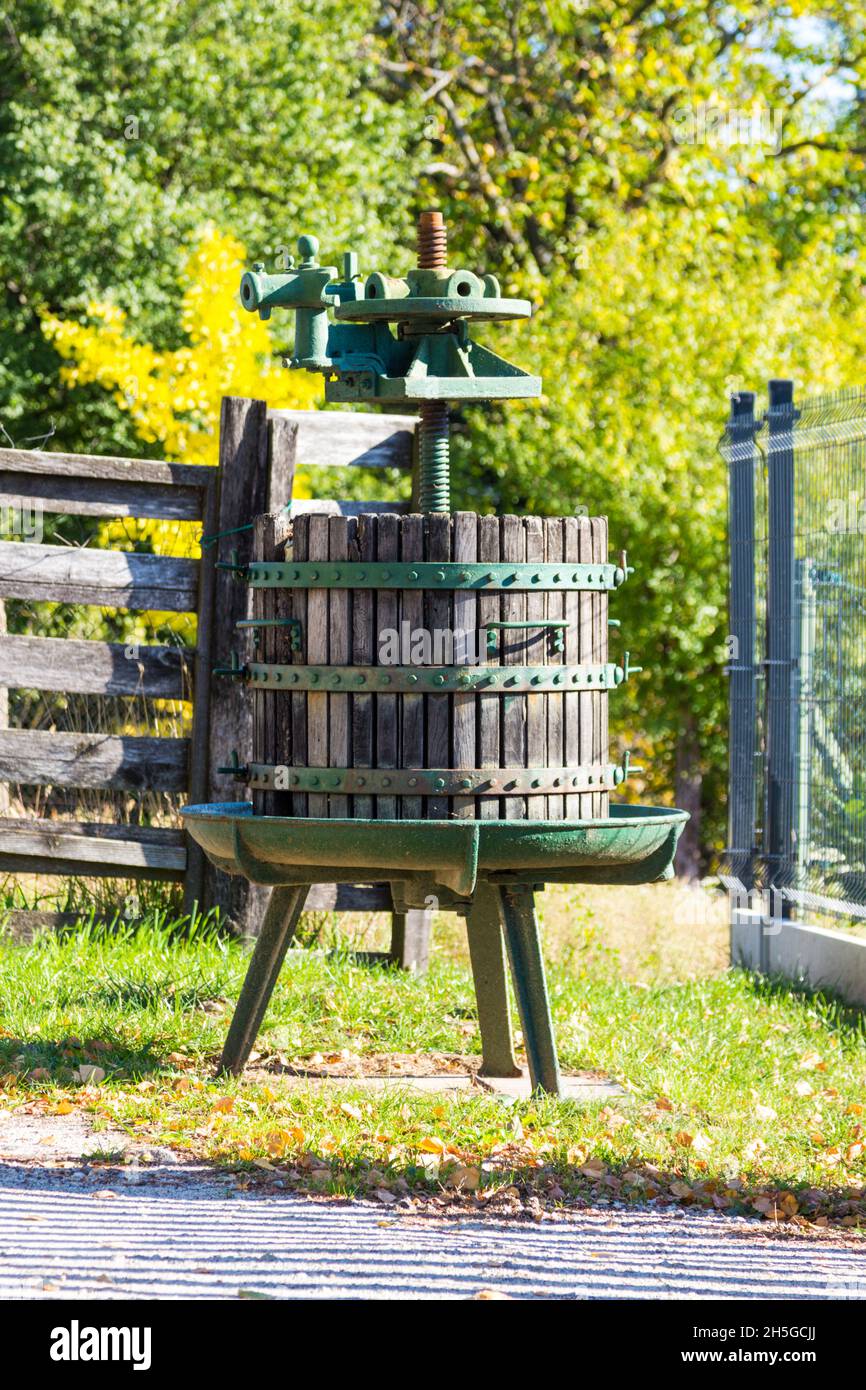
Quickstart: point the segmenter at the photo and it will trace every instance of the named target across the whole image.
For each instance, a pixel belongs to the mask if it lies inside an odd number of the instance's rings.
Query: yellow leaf
[[[685,1131],[678,1131],[674,1137],[675,1144],[681,1147],[692,1147],[694,1136]]]
[[[66,1115],[72,1113],[75,1108],[73,1104],[66,1100],[62,1100],[48,1113],[55,1115]]]
[[[850,1104],[846,1109],[846,1114],[854,1115],[858,1116],[864,1114],[864,1105],[855,1102]]]
[[[597,1158],[592,1158],[579,1167],[579,1171],[585,1176],[591,1178],[597,1178],[603,1176],[607,1171],[607,1166],[603,1161]]]
[[[428,1136],[423,1139],[418,1146],[418,1150],[423,1153],[438,1154],[445,1154],[447,1146],[443,1141],[437,1138]]]
[[[225,1113],[233,1113],[235,1106],[234,1098],[226,1096],[219,1099],[214,1103],[213,1108],[216,1112]]]

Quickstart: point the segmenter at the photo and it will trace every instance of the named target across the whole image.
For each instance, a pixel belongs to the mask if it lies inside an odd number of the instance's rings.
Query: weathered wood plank
[[[502,701],[503,766],[526,767],[526,695],[504,695]],[[502,560],[522,563],[525,559],[526,535],[522,517],[507,515],[502,517]],[[524,633],[502,631],[500,647],[503,653],[503,665],[521,665]],[[508,592],[502,596],[502,615],[504,621],[520,621],[526,618],[526,596],[524,592]],[[505,797],[502,802],[505,819],[523,819],[526,814],[526,797]]]
[[[406,694],[403,699],[400,766],[405,767],[422,767],[424,763],[424,699],[422,695]],[[401,557],[404,561],[423,560],[424,550],[424,523],[421,514],[413,513],[403,518],[401,525]],[[400,631],[408,630],[410,635],[424,626],[423,592],[419,590],[403,590],[400,596]],[[424,815],[422,798],[402,797],[400,810],[402,819],[421,819]]]
[[[416,416],[362,414],[352,411],[305,411],[274,409],[269,412],[270,419],[282,418],[296,423],[298,427],[297,464],[302,467],[336,467],[355,466],[377,468],[410,468],[412,460],[412,439],[418,421]]]
[[[0,448],[0,471],[47,476],[59,478],[63,477],[194,488],[209,486],[212,479],[211,469],[205,465],[188,465],[172,462],[81,454],[71,454]]]
[[[291,695],[292,755],[294,764],[302,766],[306,765],[308,748],[307,698],[304,692]],[[293,614],[300,622],[300,644],[292,657],[293,664],[306,664],[308,631],[307,614],[307,590],[292,590]],[[292,557],[300,561],[308,560],[309,542],[309,516],[304,516],[292,521]],[[292,793],[292,815],[306,816],[308,808],[308,799],[306,793]]]
[[[277,764],[291,763],[291,698],[278,691],[256,689],[252,691],[254,742],[253,752],[255,761]],[[253,591],[254,618],[262,620],[262,627],[253,631],[254,650],[264,662],[284,664],[289,661],[291,650],[288,632],[273,625],[275,620],[291,615],[291,591],[267,588]],[[272,563],[283,558],[290,529],[288,513],[284,510],[255,518],[253,553],[257,559]],[[270,788],[253,791],[253,804],[259,814],[270,815],[290,814],[291,793]]]
[[[136,695],[165,699],[190,699],[194,652],[186,648],[113,643],[71,639],[0,635],[0,684],[10,688],[106,695]]]
[[[304,911],[332,911],[391,912],[393,904],[389,884],[367,885],[333,884],[321,884],[312,886],[305,901]]]
[[[183,871],[186,867],[187,851],[179,831],[175,843],[156,843],[132,836],[135,827],[121,827],[128,832],[125,839],[78,834],[59,822],[53,823],[51,830],[35,826],[23,818],[11,824],[8,818],[0,826],[0,861],[7,855],[37,860],[43,865],[59,860],[75,862],[79,867],[78,872],[85,873],[84,866],[101,865],[118,873],[122,869],[152,868]]]
[[[593,630],[593,661],[599,663],[607,661],[608,635],[607,623],[608,609],[608,598],[606,593],[594,592],[592,596]],[[598,762],[607,762],[608,739],[607,728],[607,695],[600,692],[593,692],[593,759]],[[591,522],[592,542],[592,559],[594,563],[606,563],[608,554],[607,521],[606,517],[594,517]],[[608,816],[609,794],[603,791],[593,797],[594,816]]]
[[[365,501],[322,499],[297,499],[292,502],[291,515],[295,516],[310,512],[326,513],[330,515],[356,518],[365,513],[388,513],[405,514],[409,509],[409,503],[400,501]]]
[[[580,696],[577,692],[564,695],[565,735],[564,739],[565,765],[574,766],[580,762],[580,738],[579,734]],[[580,658],[580,595],[578,591],[569,591],[565,597],[565,616],[568,622],[565,638],[565,664],[577,665]],[[564,518],[564,557],[566,561],[579,562],[580,557],[578,523],[577,516]],[[581,814],[581,799],[579,795],[571,794],[565,798],[565,819],[578,819]]]
[[[189,739],[158,738],[23,730],[0,730],[0,780],[25,785],[50,785],[85,788],[146,789],[177,792],[185,790],[187,784]]]
[[[447,767],[450,749],[450,733],[451,695],[425,695],[427,750],[426,767]],[[449,560],[451,551],[451,517],[441,513],[425,516],[425,560]],[[436,632],[442,632],[451,627],[452,600],[449,594],[426,591],[424,595],[424,622],[435,650]],[[426,801],[426,819],[447,818],[449,814],[449,801],[447,797],[428,797]]]
[[[373,590],[359,589],[353,594],[352,617],[352,662],[358,665],[369,665],[375,661],[375,594]],[[357,693],[352,695],[352,747],[353,767],[372,767],[374,748],[374,695]],[[376,538],[377,516],[370,514],[358,518],[356,534],[350,541],[350,560],[372,562],[376,557]],[[370,796],[354,796],[352,809],[354,817],[368,819],[373,818],[373,802]]]
[[[307,595],[307,660],[312,665],[329,663],[328,589],[310,589]],[[326,768],[328,764],[328,694],[323,691],[310,691],[307,695],[307,750],[309,766]],[[327,516],[312,514],[309,516],[308,557],[310,561],[327,560],[329,553],[329,521]],[[308,799],[308,814],[312,817],[323,817],[328,815],[328,798],[323,794],[309,794]]]
[[[130,609],[189,612],[196,608],[199,562],[187,559],[126,552],[93,550],[88,548],[0,541],[0,597],[63,602]]]
[[[329,595],[330,662],[335,665],[347,665],[350,660],[351,608],[351,592],[346,589],[332,589]],[[328,695],[329,711],[328,755],[330,766],[345,767],[351,766],[349,695],[336,693]],[[346,561],[349,557],[349,539],[348,522],[345,517],[331,516],[329,522],[329,556],[332,561]],[[347,818],[349,811],[349,801],[347,796],[330,796],[327,815],[334,817]]]
[[[453,767],[476,767],[476,701],[474,693],[462,693],[453,695]],[[457,590],[454,594],[453,601],[454,659],[455,665],[475,663],[475,653],[470,648],[477,635],[477,597],[474,592]],[[455,514],[453,521],[452,552],[454,561],[474,562],[477,558],[478,530],[476,513],[460,512]],[[455,817],[475,819],[476,802],[474,797],[453,798],[453,809]]]
[[[479,766],[494,768],[500,765],[501,735],[501,695],[482,693],[479,697]],[[498,563],[501,555],[501,540],[499,520],[497,516],[480,516],[479,521],[479,560]],[[501,599],[499,594],[480,594],[478,601],[478,615],[479,629],[487,621],[501,619]],[[478,799],[478,815],[480,819],[498,819],[502,809],[501,799],[491,798]],[[488,656],[485,651],[482,659],[484,664],[500,665],[499,640],[493,655]],[[479,639],[484,642],[484,634]]]
[[[376,705],[376,765],[381,768],[397,768],[398,736],[397,721],[398,701],[396,696],[377,693],[375,697]],[[394,514],[383,514],[378,517],[377,557],[379,561],[397,560],[399,556],[400,519]],[[376,641],[380,643],[386,630],[397,630],[398,614],[398,599],[396,590],[377,590],[376,601]],[[376,800],[376,819],[393,819],[397,817],[397,801],[396,797],[378,796]],[[379,660],[377,651],[374,661]]]
[[[526,735],[527,757],[530,766],[541,767],[547,765],[547,711],[548,697],[542,693],[526,695]],[[522,640],[524,647],[522,658],[525,664],[547,664],[549,644],[546,628],[536,627],[527,630],[525,634],[515,635],[514,640]],[[530,516],[524,519],[526,560],[543,562],[545,558],[545,525],[539,517]],[[525,599],[527,621],[544,620],[546,594],[529,591]],[[547,813],[547,798],[543,796],[526,797],[526,814],[529,819],[544,819]],[[552,695],[550,703],[556,703],[560,697]]]
[[[593,758],[593,697],[591,692],[582,692],[579,696],[579,761],[581,765],[591,763]],[[593,658],[593,622],[592,595],[588,592],[579,592],[579,662],[590,662]],[[592,543],[591,524],[588,516],[581,516],[577,519],[579,562],[588,564],[592,559]],[[594,811],[593,795],[584,792],[580,797],[580,818],[585,819],[592,818]]]
[[[0,512],[7,507],[21,508],[26,517],[36,503],[43,512],[71,515],[106,517],[129,517],[174,520],[199,520],[202,515],[202,488],[84,478],[32,474],[26,477],[20,473],[0,472]]]
[[[208,755],[211,725],[215,571],[216,552],[213,545],[202,544],[199,565],[193,685],[194,704],[190,750],[188,792],[190,804],[207,802],[209,789]],[[189,837],[187,848],[187,867],[184,882],[183,912],[190,914],[205,901],[206,858],[203,849]],[[202,491],[202,538],[210,536],[218,529],[218,471],[211,468],[208,482]]]
[[[549,766],[565,766],[564,754],[565,734],[564,711],[564,694],[545,696],[547,722],[546,761]],[[562,518],[544,518],[545,559],[554,563],[564,558],[564,535]],[[565,594],[552,592],[546,595],[547,616],[552,619],[563,620],[565,611]],[[547,663],[563,665],[564,653],[557,653],[555,647],[555,630],[548,629],[544,641]],[[560,795],[551,795],[546,798],[548,819],[559,820],[564,817],[564,797]],[[527,798],[530,808],[533,798]],[[535,762],[530,755],[530,763]]]

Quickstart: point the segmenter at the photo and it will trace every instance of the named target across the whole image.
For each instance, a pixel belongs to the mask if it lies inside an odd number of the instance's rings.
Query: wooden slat
[[[292,693],[291,700],[292,750],[293,763],[306,766],[308,747],[307,700],[306,693]],[[292,596],[293,614],[301,622],[299,647],[292,657],[293,664],[306,664],[308,656],[307,590],[295,589]],[[308,560],[309,540],[309,516],[297,518],[292,524],[292,557],[300,561]],[[296,816],[305,816],[309,807],[306,793],[292,793],[292,813]]]
[[[295,422],[298,427],[297,461],[300,467],[344,466],[410,468],[412,460],[412,439],[418,421],[416,416],[365,414],[349,411],[304,411],[275,409],[268,412],[271,419],[280,418]]]
[[[291,764],[291,699],[280,692],[255,688],[252,692],[253,710],[254,760],[276,764]],[[272,626],[273,620],[291,615],[292,593],[286,589],[265,588],[255,590],[253,596],[253,616],[262,619],[264,625],[253,633],[254,651],[263,662],[283,664],[290,660],[291,649],[289,631]],[[254,524],[253,556],[263,561],[274,562],[283,558],[290,528],[286,510],[257,517]],[[267,815],[289,814],[291,810],[291,793],[270,788],[254,790],[252,800],[257,813]]]
[[[0,541],[0,598],[20,598],[146,610],[187,612],[196,609],[199,562],[180,558],[115,551],[102,551],[85,548]]]
[[[549,766],[565,766],[565,750],[564,694],[545,696],[547,722],[546,761]],[[564,558],[564,535],[562,518],[544,518],[545,560],[554,563]],[[547,617],[562,620],[565,613],[565,594],[552,592],[546,595]],[[544,642],[547,663],[563,664],[565,653],[557,653],[554,644],[555,630],[548,629]],[[548,819],[561,820],[564,815],[564,795],[551,795],[546,798]],[[533,798],[528,798],[527,803],[530,808]]]
[[[607,623],[608,601],[606,593],[594,592],[592,598],[593,626],[593,661],[599,664],[607,660],[608,637]],[[608,738],[607,731],[607,695],[596,691],[592,696],[593,706],[593,761],[607,761]],[[594,563],[606,563],[608,550],[607,533],[607,519],[603,517],[593,517],[591,522],[592,544],[592,559]],[[593,797],[594,816],[604,816],[608,814],[609,795],[601,792]]]
[[[0,471],[40,475],[53,477],[84,478],[132,483],[197,488],[211,486],[213,479],[213,471],[207,465],[186,465],[172,462],[79,454],[70,454],[0,448]]]
[[[327,664],[329,660],[328,589],[310,589],[307,595],[307,658],[310,665]],[[326,692],[310,691],[307,695],[307,758],[309,766],[326,768],[328,764],[328,696]],[[328,560],[329,534],[329,522],[326,516],[311,514],[309,520],[308,560]],[[323,794],[309,794],[308,799],[308,814],[312,817],[327,816],[327,797]]]
[[[375,697],[376,707],[376,766],[382,768],[393,768],[397,767],[398,743],[398,701],[396,696],[377,693]],[[383,514],[378,517],[377,557],[380,562],[399,559],[400,519],[395,515]],[[398,597],[396,591],[381,589],[376,594],[376,642],[381,642],[383,633],[388,629],[396,630],[398,622]],[[397,817],[397,801],[395,797],[379,796],[376,800],[376,819],[393,819]],[[377,651],[373,661],[379,660]]]
[[[479,766],[493,768],[500,765],[501,738],[501,695],[481,693],[479,697]],[[499,563],[501,551],[501,540],[499,520],[497,516],[480,516],[479,521],[479,560]],[[478,616],[479,628],[488,620],[498,620],[501,615],[501,599],[499,594],[480,594],[478,601]],[[478,800],[478,815],[480,819],[498,819],[502,810],[501,801],[495,798],[484,798]],[[483,659],[485,664],[499,665],[499,642],[495,654],[489,657],[485,653]]]
[[[348,589],[335,589],[329,590],[329,611],[330,663],[334,665],[347,665],[350,660],[351,614],[351,593]],[[331,766],[346,767],[351,766],[349,696],[345,694],[328,694],[328,761]],[[329,521],[329,556],[331,561],[346,561],[349,557],[349,523],[345,517],[332,516]],[[328,816],[346,818],[349,813],[349,801],[347,796],[329,796]],[[357,523],[353,520],[353,530]]]
[[[579,730],[580,696],[577,692],[564,695],[565,739],[565,765],[571,766],[578,765],[580,760],[580,741]],[[565,616],[568,622],[565,638],[565,664],[577,665],[579,661],[580,645],[580,593],[571,589],[565,596]],[[564,519],[564,556],[567,561],[578,562],[580,557],[578,523],[577,517],[572,516]],[[565,819],[579,819],[581,814],[581,799],[579,795],[571,794],[565,798]]]
[[[354,664],[369,665],[375,661],[375,592],[368,589],[359,589],[353,594],[352,617],[352,659]],[[352,695],[352,757],[354,767],[372,767],[374,751],[374,695],[357,693]],[[350,540],[350,560],[371,562],[376,556],[376,539],[377,517],[371,514],[359,517],[354,538]],[[373,818],[373,799],[368,796],[354,796],[352,810],[354,817],[368,819]]]
[[[183,648],[114,643],[58,638],[0,636],[0,683],[11,688],[118,696],[135,695],[168,699],[190,699],[193,651]]]
[[[72,515],[104,517],[129,517],[174,520],[200,520],[203,509],[203,488],[157,483],[150,484],[99,479],[32,474],[25,478],[21,473],[0,471],[0,509],[11,506],[23,508],[25,518],[35,503],[45,512]]]
[[[528,765],[536,767],[547,766],[547,695],[541,693],[526,695],[526,741]],[[519,638],[514,634],[514,641],[523,641],[523,664],[547,664],[550,643],[545,628],[532,628]],[[524,519],[526,560],[543,562],[545,558],[545,525],[539,517],[530,516]],[[527,621],[538,620],[545,618],[545,596],[543,592],[534,593],[529,591],[525,599]],[[526,814],[528,819],[545,819],[547,812],[547,798],[543,796],[526,798]],[[551,704],[557,703],[559,696],[552,696]],[[561,758],[557,765],[562,766]]]
[[[60,860],[76,862],[83,877],[95,864],[118,872],[122,869],[154,868],[181,871],[185,868],[187,855],[183,831],[170,832],[173,838],[156,840],[140,833],[141,828],[133,826],[104,827],[121,832],[122,836],[93,833],[104,828],[94,824],[85,826],[63,823],[4,818],[0,823],[0,867],[4,856],[13,856],[41,861],[39,869],[33,868],[32,872],[45,872],[45,864]]]
[[[447,767],[450,750],[450,695],[425,695],[426,709],[426,767]],[[451,519],[448,514],[430,514],[425,519],[425,560],[450,560],[451,538]],[[426,591],[424,595],[424,623],[434,644],[436,631],[451,628],[452,602],[449,594]],[[426,818],[448,818],[450,808],[448,797],[428,797],[426,801]]]
[[[502,699],[502,753],[504,766],[526,766],[526,695],[505,695]],[[525,530],[522,517],[507,515],[502,518],[502,560],[522,563],[525,559]],[[518,622],[526,618],[526,596],[524,592],[509,592],[502,595],[502,620]],[[518,665],[522,663],[523,633],[502,631],[500,647],[504,654],[503,665]],[[526,814],[526,797],[505,797],[502,802],[505,819],[523,819]]]
[[[333,911],[392,912],[393,904],[390,889],[387,884],[369,885],[330,884],[318,884],[311,887],[305,902],[304,911]]]
[[[591,692],[582,692],[579,696],[579,764],[592,763],[593,753],[593,697]],[[579,662],[592,662],[593,642],[593,617],[591,593],[583,591],[579,593]],[[581,515],[577,519],[579,562],[588,564],[592,559],[592,539],[590,518]],[[580,819],[590,819],[593,815],[593,794],[583,793],[580,797]]]
[[[476,767],[476,699],[474,693],[459,693],[453,695],[453,767]],[[454,664],[474,664],[476,654],[468,649],[477,635],[477,595],[471,591],[457,590],[453,598],[453,628],[455,633],[465,633],[465,638],[455,638]],[[474,562],[477,558],[478,532],[476,513],[460,512],[455,514],[453,521],[452,552],[454,561]],[[455,817],[474,819],[476,812],[476,802],[474,797],[453,798],[453,809]],[[458,641],[463,644],[461,651],[457,645]]]
[[[107,787],[135,791],[144,789],[179,792],[186,788],[187,779],[189,740],[183,739],[101,735],[22,730],[0,730],[0,780],[25,785],[47,785],[103,789]]]
[[[326,513],[330,515],[356,518],[365,513],[388,513],[405,514],[409,509],[409,503],[404,501],[365,501],[322,499],[295,499],[291,506],[291,516],[295,516],[311,512]]]
[[[404,767],[421,767],[424,763],[424,695],[406,694],[403,698],[400,765]],[[403,561],[424,560],[424,521],[420,514],[414,513],[401,520],[401,557]],[[400,626],[407,625],[409,634],[424,627],[424,596],[421,590],[403,590],[400,595]],[[401,819],[421,819],[424,815],[422,798],[404,797],[401,801]]]

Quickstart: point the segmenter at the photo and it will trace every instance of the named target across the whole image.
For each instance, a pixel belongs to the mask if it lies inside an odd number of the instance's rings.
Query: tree
[[[416,154],[431,194],[452,224],[453,259],[505,270],[509,290],[535,300],[533,325],[500,335],[514,359],[541,371],[546,386],[542,404],[467,412],[457,450],[456,495],[489,508],[570,512],[578,504],[609,515],[612,544],[627,546],[638,573],[617,597],[617,617],[646,672],[611,702],[619,741],[637,743],[647,765],[646,787],[693,812],[679,864],[694,875],[707,860],[700,847],[721,848],[726,751],[725,469],[716,448],[731,390],[790,374],[809,390],[855,379],[866,342],[861,255],[865,140],[857,75],[866,65],[863,12],[856,5],[679,4],[551,3],[384,0],[382,32],[376,40],[383,92],[430,114]],[[828,76],[834,80],[829,104],[819,99]]]
[[[176,286],[191,241],[206,221],[239,237],[254,258],[271,260],[301,232],[328,229],[332,246],[358,246],[371,258],[383,256],[392,236],[405,230],[406,139],[412,119],[371,89],[372,62],[360,49],[374,12],[366,0],[262,0],[253,8],[238,0],[156,0],[143,7],[120,0],[18,0],[0,22],[0,260],[4,268],[4,298],[0,329],[0,421],[18,442],[56,427],[55,445],[92,452],[142,452],[129,416],[96,385],[70,393],[55,346],[39,332],[40,312],[66,319],[85,315],[88,303],[109,300],[126,313],[137,337],[162,352],[180,347]]]

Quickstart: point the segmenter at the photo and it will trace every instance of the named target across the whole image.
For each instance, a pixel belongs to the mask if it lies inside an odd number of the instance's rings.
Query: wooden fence
[[[196,647],[138,646],[132,659],[124,643],[7,634],[0,621],[0,785],[174,792],[193,802],[230,800],[238,795],[230,779],[216,769],[252,746],[251,699],[235,681],[212,679],[212,669],[249,654],[235,624],[251,614],[249,589],[216,563],[236,551],[241,564],[251,557],[256,516],[284,512],[292,496],[295,467],[410,468],[413,446],[414,418],[332,412],[268,411],[263,402],[227,397],[221,407],[219,469],[155,461],[2,449],[0,453],[0,508],[34,508],[60,515],[183,521],[200,524],[204,540],[198,560],[11,540],[0,541],[0,620],[6,598],[196,614]],[[180,828],[0,816],[0,872],[182,880],[186,910],[196,903],[219,907],[239,932],[255,931],[263,907],[262,890],[213,870]],[[192,700],[191,737],[164,738],[7,728],[7,689]],[[315,889],[307,907],[391,909],[381,887]],[[402,510],[401,504],[323,500],[294,502],[293,510],[326,510],[351,516],[362,510]],[[59,914],[13,913],[18,929],[57,919]],[[396,921],[397,936],[414,924]]]

